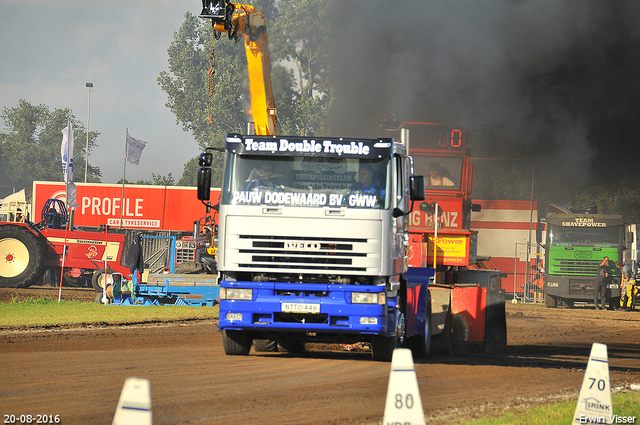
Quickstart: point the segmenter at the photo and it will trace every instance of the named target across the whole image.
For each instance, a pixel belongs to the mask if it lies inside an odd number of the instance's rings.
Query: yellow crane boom
[[[277,134],[277,113],[274,102],[271,84],[271,63],[269,53],[266,19],[262,11],[252,6],[223,0],[217,1],[209,1],[203,0],[203,9],[199,17],[206,19],[211,19],[214,32],[214,37],[219,38],[221,33],[227,33],[230,39],[239,41],[240,36],[244,34],[244,44],[247,61],[251,106],[247,114],[251,116],[255,126],[256,135],[272,135]],[[209,69],[211,78],[214,70]],[[210,90],[210,97],[214,93]]]

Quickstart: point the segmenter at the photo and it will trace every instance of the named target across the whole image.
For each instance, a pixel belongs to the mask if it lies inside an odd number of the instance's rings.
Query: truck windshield
[[[602,245],[617,246],[621,244],[622,226],[596,227],[586,227],[574,228],[564,227],[557,225],[549,225],[549,240],[552,245],[566,245],[581,244],[597,246]]]
[[[391,161],[388,157],[376,160],[327,157],[303,157],[291,156],[283,157],[240,155],[228,153],[222,197],[222,203],[228,205],[261,205],[307,207],[337,207],[375,209],[388,208],[392,174],[389,170]]]

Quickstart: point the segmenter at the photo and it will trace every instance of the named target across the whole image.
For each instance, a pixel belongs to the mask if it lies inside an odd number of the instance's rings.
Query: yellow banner
[[[436,263],[446,265],[468,265],[469,245],[469,237],[466,235],[446,235],[448,236],[428,237],[428,248],[427,263],[429,264],[433,263],[434,243],[435,238],[435,245],[437,250],[436,255]]]

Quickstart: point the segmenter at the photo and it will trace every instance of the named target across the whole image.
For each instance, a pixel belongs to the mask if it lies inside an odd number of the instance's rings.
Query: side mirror
[[[206,201],[210,199],[211,173],[211,168],[199,168],[197,178],[197,195],[198,199],[202,201]]]
[[[412,201],[421,201],[425,199],[425,189],[424,176],[420,175],[412,176],[410,182],[410,197]]]
[[[210,167],[212,164],[213,159],[213,155],[209,152],[204,152],[206,153],[201,153],[199,156],[199,166],[202,167]]]
[[[536,240],[537,244],[542,246],[544,247],[542,239],[542,231],[546,224],[546,220],[545,219],[540,217],[537,222],[536,231]]]

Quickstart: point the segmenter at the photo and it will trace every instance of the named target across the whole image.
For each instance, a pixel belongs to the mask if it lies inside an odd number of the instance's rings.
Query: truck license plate
[[[316,313],[320,313],[320,304],[300,303],[290,303],[286,302],[281,304],[281,312],[306,313],[310,313],[314,314]]]

